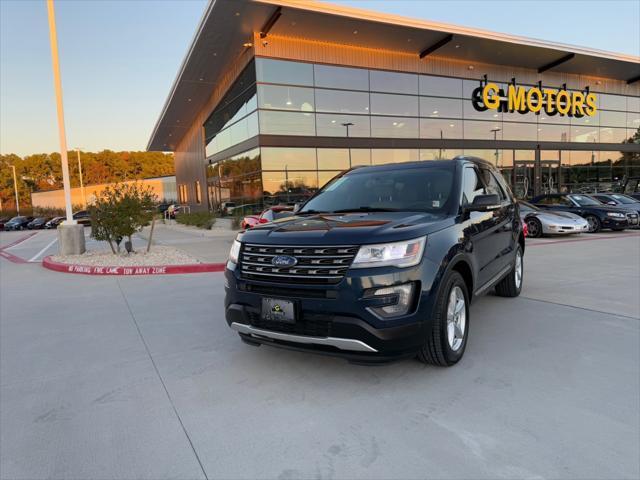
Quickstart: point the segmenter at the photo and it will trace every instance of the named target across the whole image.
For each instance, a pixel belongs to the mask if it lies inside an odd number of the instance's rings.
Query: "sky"
[[[206,0],[56,0],[56,13],[68,148],[80,147],[86,151],[113,150],[144,150],[206,5]],[[424,19],[449,23],[640,56],[640,0],[334,0],[333,3]],[[46,6],[44,0],[0,0],[0,153],[32,154],[59,150]]]

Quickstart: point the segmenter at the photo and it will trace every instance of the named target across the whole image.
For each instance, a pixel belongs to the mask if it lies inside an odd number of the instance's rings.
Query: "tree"
[[[97,240],[107,241],[113,253],[119,253],[122,240],[127,237],[130,243],[134,233],[150,223],[153,218],[157,198],[150,187],[145,187],[137,183],[122,184],[118,183],[113,186],[109,186],[97,197],[95,203],[89,207],[92,224],[92,236]]]

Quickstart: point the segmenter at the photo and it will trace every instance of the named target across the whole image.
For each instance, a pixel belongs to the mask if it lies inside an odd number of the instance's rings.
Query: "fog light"
[[[379,299],[386,304],[383,306],[369,307],[368,309],[377,316],[384,319],[401,316],[407,314],[411,306],[413,296],[414,282],[390,287],[386,287],[374,290],[368,297],[371,298]]]

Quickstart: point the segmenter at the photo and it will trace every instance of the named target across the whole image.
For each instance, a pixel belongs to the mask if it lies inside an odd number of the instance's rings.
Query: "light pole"
[[[19,207],[19,197],[18,192],[17,181],[15,165],[11,165],[12,170],[13,174],[14,191],[15,195],[16,207],[17,214],[19,215],[20,212]]]
[[[497,146],[497,133],[502,130],[500,129],[502,128],[496,127],[490,130],[494,135],[494,141],[496,145],[495,154],[495,162],[496,168],[499,168],[498,161],[499,156],[499,152]]]
[[[81,161],[80,152],[80,147],[76,147],[78,165],[79,173],[79,179],[84,210],[87,206],[85,192],[83,182],[83,177]]]
[[[354,126],[354,123],[350,122],[345,122],[340,124],[346,128],[346,137],[349,138],[349,128],[350,126]],[[352,161],[351,154],[351,150],[352,149],[348,148],[349,158],[349,168],[352,168]]]

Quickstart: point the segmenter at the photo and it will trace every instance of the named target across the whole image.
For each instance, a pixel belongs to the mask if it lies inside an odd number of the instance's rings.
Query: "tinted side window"
[[[496,194],[502,202],[506,197],[505,193],[495,177],[491,171],[483,168],[481,170],[485,184],[487,189],[487,193],[492,194]]]
[[[475,169],[470,167],[465,167],[463,177],[462,200],[462,204],[471,204],[476,196],[484,193],[484,188],[477,173]]]
[[[573,206],[573,204],[566,196],[563,196],[559,197],[554,197],[550,200],[552,200],[551,204],[553,205],[568,206]]]

